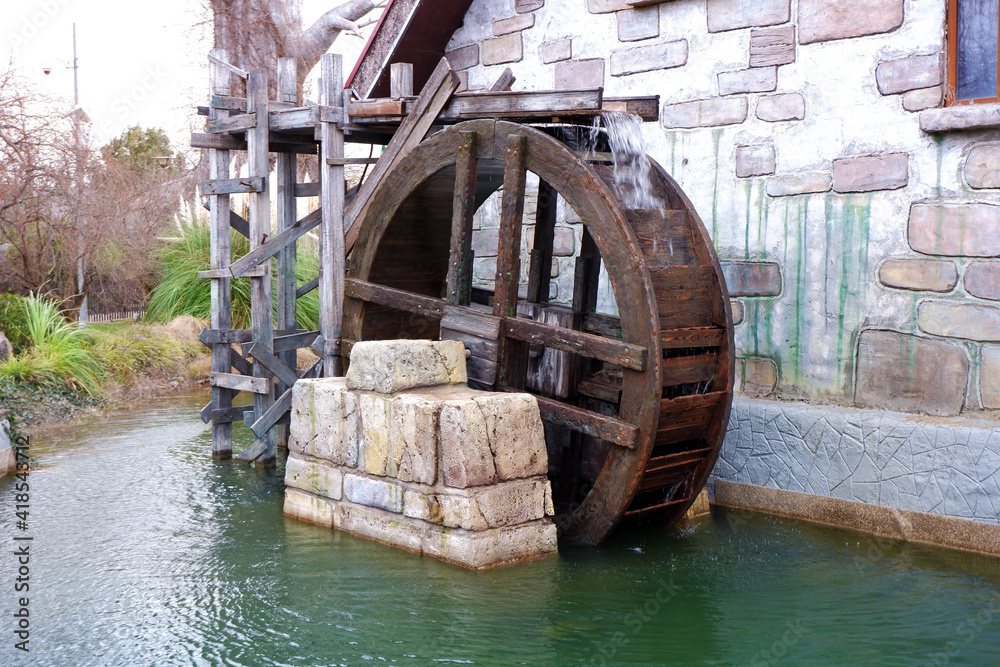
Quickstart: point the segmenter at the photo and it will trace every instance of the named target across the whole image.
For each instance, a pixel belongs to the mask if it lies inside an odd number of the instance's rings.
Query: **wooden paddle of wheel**
[[[721,270],[702,223],[677,185],[657,164],[652,171],[653,193],[664,202],[666,210],[628,210],[618,199],[610,165],[590,163],[542,129],[495,120],[476,120],[453,126],[424,141],[405,158],[376,191],[351,255],[346,285],[344,336],[347,341],[402,338],[461,339],[472,354],[468,361],[470,386],[494,390],[529,391],[536,394],[544,421],[560,536],[594,544],[601,540],[622,520],[671,522],[682,516],[703,486],[716,459],[727,424],[733,389],[732,324]],[[581,217],[585,228],[576,266],[572,307],[548,303],[557,194]],[[503,186],[495,293],[472,289],[472,223],[476,208]],[[519,298],[525,182],[528,170],[541,179],[525,298]],[[603,263],[621,316],[596,314],[598,275]]]

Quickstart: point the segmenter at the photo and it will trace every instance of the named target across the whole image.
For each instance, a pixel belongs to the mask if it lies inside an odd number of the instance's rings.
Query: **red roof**
[[[346,84],[364,98],[388,97],[390,93],[389,70],[393,63],[412,63],[414,70],[414,90],[419,92],[444,54],[444,50],[454,33],[461,25],[472,0],[390,0]]]

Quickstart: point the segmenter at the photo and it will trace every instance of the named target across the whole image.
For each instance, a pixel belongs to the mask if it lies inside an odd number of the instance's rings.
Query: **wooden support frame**
[[[323,360],[324,372],[327,377],[339,376],[342,370],[340,357],[330,353],[330,346],[341,338],[343,317],[345,262],[346,258],[344,205],[346,196],[343,165],[329,164],[328,159],[344,159],[344,138],[342,130],[334,123],[327,122],[320,124],[321,144],[320,174],[322,223],[320,234],[320,258],[319,297],[321,305],[320,325],[321,336],[326,340]],[[321,61],[322,74],[320,83],[322,104],[335,107],[343,107],[344,102],[342,57],[338,54],[325,54]]]

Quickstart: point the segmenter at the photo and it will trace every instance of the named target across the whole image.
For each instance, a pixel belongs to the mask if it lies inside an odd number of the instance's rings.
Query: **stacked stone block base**
[[[284,514],[471,568],[481,568],[555,552],[557,545],[543,428],[535,398],[527,394],[502,394],[472,390],[466,386],[464,347],[457,341],[392,341],[360,343],[353,348],[348,377],[300,381],[294,388]]]

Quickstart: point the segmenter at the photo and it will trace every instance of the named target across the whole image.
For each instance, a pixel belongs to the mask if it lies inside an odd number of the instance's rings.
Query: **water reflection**
[[[211,463],[209,432],[196,416],[204,395],[172,398],[141,413],[121,415],[81,427],[55,430],[31,441],[38,465],[32,476],[32,652],[27,656],[14,652],[9,621],[0,620],[0,665],[353,665],[371,661],[418,665],[440,663],[558,665],[936,664],[991,664],[1000,652],[1000,575],[999,560],[858,536],[853,533],[736,512],[719,512],[712,519],[682,528],[621,535],[599,548],[562,546],[560,556],[477,574],[285,518],[281,514],[281,471]],[[4,556],[0,568],[0,619],[12,619],[13,558]],[[13,501],[10,481],[0,482],[0,531],[13,535]],[[249,431],[238,430],[237,437],[249,444]]]

